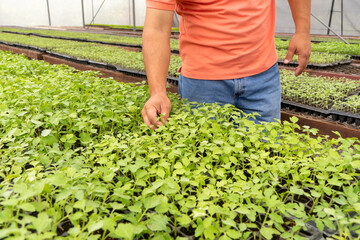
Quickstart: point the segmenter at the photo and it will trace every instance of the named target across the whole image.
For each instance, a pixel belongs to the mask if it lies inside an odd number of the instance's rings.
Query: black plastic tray
[[[347,65],[352,63],[352,59],[344,61],[328,64],[309,64],[308,63],[307,68],[312,69],[321,69],[325,68],[332,67],[340,65]],[[296,62],[291,62],[287,64],[284,63],[284,61],[278,60],[278,64],[280,65],[292,67],[297,67],[298,65],[298,63]]]
[[[351,113],[337,110],[331,109],[330,108],[329,113],[330,113],[333,120],[335,121],[346,122],[349,124],[355,123],[355,125],[360,126],[360,115],[358,114]]]
[[[45,53],[46,51],[46,49],[41,48],[32,46],[19,44],[17,43],[13,43],[2,41],[0,41],[0,44],[3,44],[9,46],[16,47],[24,49],[28,49],[36,51],[41,51],[39,52]]]
[[[282,100],[281,103],[282,108],[289,107],[290,109],[294,109],[299,112],[305,112],[312,113],[326,117],[330,115],[330,114],[329,110],[324,110],[324,109],[311,106],[299,103],[297,103],[287,100]]]
[[[93,66],[101,68],[108,69],[107,63],[100,62],[91,60],[88,60],[88,64]]]

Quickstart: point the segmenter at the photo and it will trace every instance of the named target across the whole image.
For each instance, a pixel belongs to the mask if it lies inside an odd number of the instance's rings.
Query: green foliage
[[[359,114],[360,114],[360,95],[354,95],[344,99],[346,100],[337,99],[334,104],[333,108],[336,110],[338,110],[352,113]]]
[[[124,68],[141,71],[145,71],[143,60],[143,56],[141,52],[130,51],[117,47],[98,44],[63,40],[34,37],[4,33],[0,33],[0,41],[4,41],[43,48],[55,52],[72,56],[77,58],[93,60],[120,66]],[[172,55],[169,70],[169,76],[177,76],[180,74],[176,71],[181,67],[181,60],[180,56]]]
[[[281,70],[282,97],[283,99],[316,107],[326,109],[330,109],[335,102],[342,102],[346,97],[350,96],[360,90],[360,82],[355,80],[345,79],[334,79],[326,77],[314,76],[309,76],[309,74],[305,73],[295,78],[293,71]],[[358,107],[358,104],[353,105]]]
[[[45,30],[29,29],[7,28],[0,28],[1,31],[9,31],[25,33],[34,33],[43,35],[56,37],[75,38],[88,40],[108,42],[114,43],[118,43],[136,45],[142,45],[142,37],[134,37],[124,36],[105,34],[92,33],[80,32],[65,31],[53,30]],[[179,48],[179,41],[175,39],[170,39],[170,48],[178,50]]]
[[[327,43],[313,44],[313,51],[310,60],[310,64],[328,64],[340,62],[349,60],[350,58],[349,54],[356,55],[360,55],[360,50],[359,45],[350,44],[352,46],[346,45],[345,47],[338,42],[330,43],[333,48],[325,47],[320,47],[324,45],[326,46],[330,44]],[[0,30],[13,31],[27,33],[35,33],[50,36],[71,38],[75,38],[108,42],[122,43],[127,44],[142,45],[142,38],[138,37],[119,36],[115,35],[103,34],[88,33],[78,32],[64,31],[48,30],[37,30],[6,28],[0,28]],[[290,41],[283,41],[276,38],[276,44],[279,60],[283,61],[287,53],[287,49]],[[173,50],[179,50],[179,41],[176,39],[170,39],[170,48]],[[293,59],[293,62],[297,63],[298,59],[296,54]],[[350,52],[345,49],[354,49],[354,51]],[[337,46],[336,48],[333,46]]]
[[[315,42],[313,43],[324,42],[344,42],[339,38],[334,36],[324,37],[317,37],[311,36],[311,41]],[[288,41],[290,40],[292,36],[291,35],[289,36],[275,35],[275,38],[278,40]],[[347,37],[346,40],[347,42],[352,43],[360,43],[360,40],[355,38]]]
[[[350,55],[340,54],[327,53],[315,52],[313,51],[309,59],[309,64],[331,64],[340,62],[344,62],[350,60]],[[287,49],[279,49],[281,50],[277,50],[278,58],[280,61],[284,61],[287,54]],[[298,55],[294,55],[292,62],[298,63]]]
[[[359,189],[360,141],[355,139],[332,139],[310,136],[314,129],[304,129],[308,134],[299,134],[295,130],[299,128],[296,117],[291,122],[255,124],[250,119],[252,115],[242,115],[231,106],[205,105],[192,109],[190,104],[180,101],[176,95],[169,94],[173,105],[168,124],[153,131],[144,126],[140,112],[148,96],[148,87],[119,83],[112,80],[97,78],[95,72],[77,72],[73,69],[62,65],[50,65],[41,61],[31,61],[22,56],[0,52],[0,239],[60,239],[67,235],[66,239],[183,239],[185,233],[203,239],[247,239],[257,233],[268,239],[278,237],[300,239],[299,231],[309,220],[314,220],[319,228],[339,226],[338,237],[349,237],[350,230],[359,232],[359,215],[349,214],[360,211]]]
[[[343,42],[337,42],[335,41],[331,42],[311,43],[312,51],[314,52],[333,53],[337,54],[354,55],[360,55],[360,44],[346,44]],[[275,39],[277,49],[287,49],[289,45],[289,41],[283,41],[279,39]]]

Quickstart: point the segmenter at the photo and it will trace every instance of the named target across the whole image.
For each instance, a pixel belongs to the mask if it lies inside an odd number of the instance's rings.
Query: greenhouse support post
[[[332,32],[344,42],[347,44],[349,44],[348,42],[337,33],[332,29],[328,26],[322,21],[313,14],[311,12],[311,16],[315,18],[317,20],[329,30]]]
[[[82,15],[83,29],[85,26],[85,21],[84,8],[84,4],[83,0],[81,0],[82,14]]]
[[[341,35],[343,35],[343,19],[344,15],[343,12],[344,8],[343,10],[343,0],[341,0]]]
[[[94,4],[93,0],[91,1],[92,5],[92,16],[94,19]]]
[[[136,18],[135,13],[135,0],[132,1],[133,9],[132,8],[133,12],[133,32],[136,32],[136,25],[135,16]]]
[[[48,19],[49,25],[50,27],[51,25],[51,20],[50,11],[49,4],[49,0],[46,0],[47,4]]]
[[[332,21],[332,17],[334,12],[340,12],[338,11],[334,11],[334,8],[335,0],[332,0],[331,8],[330,11],[329,22],[328,27],[329,27],[327,31],[327,35],[331,34],[330,33],[330,29],[329,28],[331,27]],[[343,15],[344,17],[343,12],[343,0],[341,0],[340,3],[340,7],[341,7],[340,11],[341,17],[341,35],[343,35]]]
[[[332,17],[334,10],[334,6],[335,0],[332,0],[332,2],[330,12],[328,27],[329,27],[327,31],[327,35],[331,34],[330,33],[330,29],[329,29],[331,26],[332,21]]]

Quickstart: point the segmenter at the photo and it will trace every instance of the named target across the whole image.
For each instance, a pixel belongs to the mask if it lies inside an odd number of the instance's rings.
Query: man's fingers
[[[163,117],[164,122],[167,122],[170,114],[171,109],[171,105],[165,105],[165,104],[161,106],[161,114],[163,115],[162,119]]]
[[[148,115],[143,114],[143,120],[144,122],[149,128],[152,127],[150,121],[147,116]]]
[[[155,128],[159,125],[159,121],[157,121],[157,119],[158,113],[155,107],[149,107],[145,110],[147,111],[147,116],[151,125],[155,127]]]
[[[301,74],[306,68],[309,60],[309,56],[305,55],[299,55],[298,60],[298,64],[299,64],[295,71],[295,76],[297,76]]]
[[[171,103],[167,96],[165,94],[164,96],[160,95],[155,95],[157,96],[152,96],[145,104],[141,112],[145,124],[155,130],[158,126],[162,125],[167,122],[170,113],[171,107]]]
[[[291,47],[289,47],[287,54],[285,58],[284,63],[286,64],[290,63],[295,53],[295,49]]]

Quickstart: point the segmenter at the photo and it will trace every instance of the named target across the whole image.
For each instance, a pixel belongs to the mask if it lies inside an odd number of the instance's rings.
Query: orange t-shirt
[[[240,78],[257,74],[269,69],[277,60],[277,56],[274,37],[275,27],[275,0],[146,0],[148,8],[152,8],[171,11],[175,10],[180,16],[180,53],[182,60],[182,67],[181,74],[189,78],[212,80]]]

